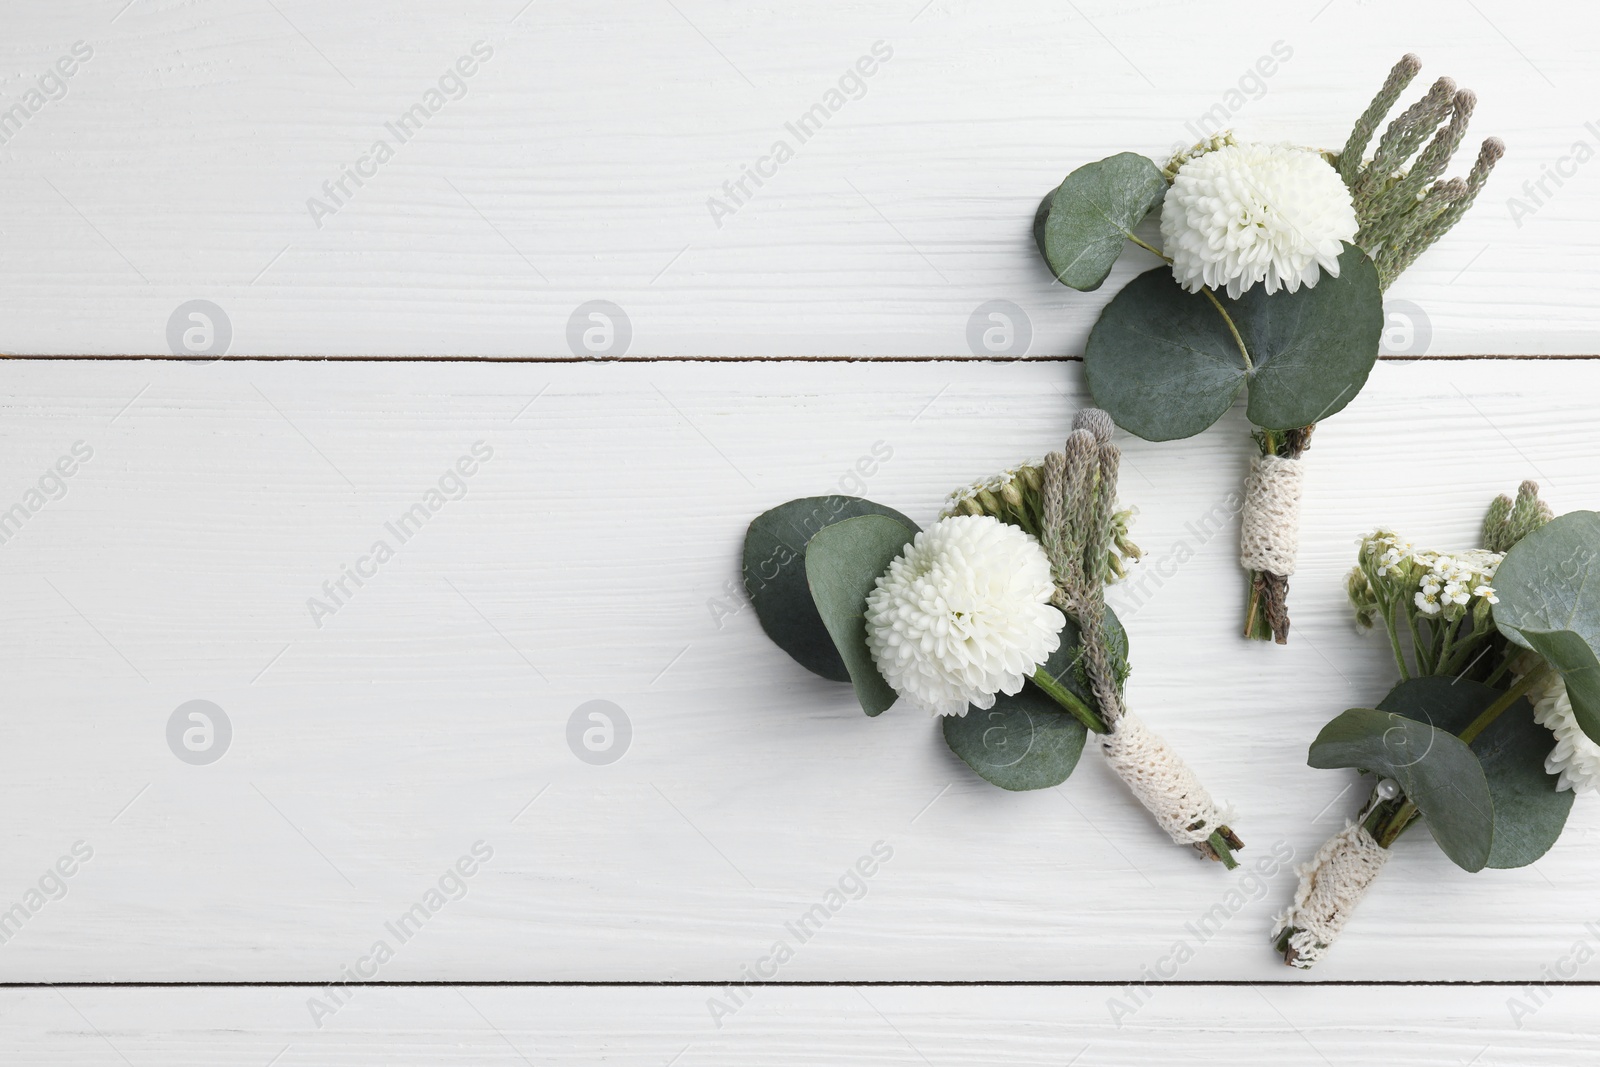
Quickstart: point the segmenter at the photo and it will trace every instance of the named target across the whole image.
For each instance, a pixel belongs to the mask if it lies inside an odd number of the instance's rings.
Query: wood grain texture
[[[337,980],[480,839],[495,855],[380,968],[382,979],[734,980],[790,940],[781,979],[1135,979],[1191,942],[1178,977],[1297,981],[1266,948],[1268,918],[1291,894],[1291,874],[1230,874],[1168,844],[1092,752],[1062,789],[1011,795],[981,782],[945,750],[935,724],[902,708],[868,721],[845,688],[808,675],[769,643],[733,587],[743,526],[765,507],[795,496],[851,489],[860,458],[880,455],[864,493],[926,522],[948,489],[1057,444],[1081,398],[1081,368],[1056,364],[439,365],[32,363],[0,366],[7,507],[79,440],[94,454],[0,550],[0,611],[7,714],[0,718],[1,906],[21,897],[79,839],[94,855],[0,950],[3,980]],[[1131,702],[1236,808],[1247,857],[1309,855],[1358,802],[1350,774],[1308,770],[1305,746],[1330,715],[1386,692],[1393,668],[1382,639],[1356,633],[1341,598],[1356,536],[1382,522],[1438,546],[1470,545],[1488,498],[1532,475],[1560,511],[1600,501],[1591,419],[1600,363],[1382,364],[1357,402],[1319,430],[1310,459],[1293,642],[1285,649],[1243,642],[1235,520],[1210,521],[1243,476],[1249,448],[1241,412],[1183,445],[1125,441],[1124,499],[1137,505],[1146,570],[1113,598],[1133,634]],[[1465,876],[1420,836],[1407,839],[1318,978],[1533,979],[1588,935],[1599,821],[1586,799],[1557,847],[1536,868]],[[191,767],[169,751],[165,730],[176,707],[197,698],[223,707],[235,733],[220,762]],[[567,745],[569,717],[592,699],[615,701],[632,721],[632,743],[619,763],[588,766]],[[481,440],[494,455],[403,545],[386,529]],[[894,855],[803,945],[789,928],[881,840]],[[307,602],[381,538],[395,553],[330,616],[314,621]]]
[[[1264,940],[1302,861],[1358,802],[1351,775],[1305,768],[1305,746],[1326,718],[1389,687],[1383,642],[1355,633],[1340,598],[1356,536],[1380,522],[1437,545],[1469,544],[1486,500],[1531,475],[1558,509],[1596,506],[1595,361],[1390,362],[1314,440],[1291,647],[1260,648],[1234,636],[1243,594],[1228,506],[1249,454],[1239,411],[1190,443],[1126,445],[1124,485],[1148,559],[1113,599],[1134,637],[1130,700],[1235,807],[1250,869],[1229,874],[1169,845],[1092,752],[1062,789],[1010,795],[977,780],[918,713],[862,718],[846,689],[807,675],[766,640],[736,586],[739,540],[750,517],[794,495],[861,492],[926,521],[952,486],[1057,445],[1084,395],[1076,364],[432,363],[602,354],[568,339],[579,306],[609,300],[627,316],[626,358],[993,356],[968,336],[987,301],[1010,301],[1026,358],[1076,355],[1101,305],[1150,260],[1130,253],[1093,295],[1052,284],[1027,232],[1037,199],[1074,166],[1122,150],[1162,156],[1194,139],[1216,106],[1247,137],[1337,145],[1387,67],[1406,49],[1481,95],[1470,138],[1499,134],[1511,149],[1476,209],[1390,291],[1386,355],[1575,355],[1600,353],[1600,310],[1587,279],[1600,228],[1595,14],[1572,0],[1210,5],[879,0],[786,7],[693,0],[389,2],[69,0],[9,7],[0,39],[0,352],[45,355],[170,354],[174,312],[197,298],[221,305],[232,355],[418,358],[413,364],[5,362],[0,381],[0,982],[295,981],[295,988],[13,988],[0,990],[0,1043],[8,1062],[69,1064],[960,1063],[1573,1063],[1592,1045],[1594,989],[1301,987]],[[1311,977],[1336,980],[1596,978],[1593,892],[1600,821],[1586,797],[1558,846],[1534,869],[1462,875],[1422,835],[1404,841],[1343,942]],[[1092,987],[761,988],[745,1003],[717,988],[321,988],[354,975],[388,981],[1085,980]],[[223,708],[233,735],[219,762],[187,764],[169,746],[174,710],[197,699]],[[594,766],[569,739],[576,712],[609,700],[632,727],[622,759]],[[395,153],[335,199],[324,189],[382,138]],[[795,150],[758,189],[728,190],[782,138]],[[845,97],[805,142],[788,126],[842,87]],[[1151,976],[1260,983],[1260,987],[1123,987]],[[392,551],[359,585],[343,575],[382,539]],[[439,506],[410,534],[390,529],[433,491]],[[430,114],[403,138],[388,127],[418,103]],[[82,42],[63,92],[43,79]],[[883,42],[860,89],[839,79]],[[473,74],[439,81],[478,45]],[[1271,76],[1240,83],[1277,46]]]
[[[307,989],[51,990],[0,991],[0,1041],[24,1062],[77,1067],[115,1063],[246,1067],[483,1065],[608,1064],[692,1067],[756,1064],[972,1065],[1117,1067],[1154,1062],[1295,1067],[1350,1063],[1440,1064],[1539,1067],[1580,1063],[1593,1053],[1593,1018],[1600,996],[1594,988],[1558,989],[1536,1013],[1513,1022],[1505,1002],[1520,991],[1502,988],[1155,988],[1142,1009],[1114,1023],[1104,1002],[1118,991],[1104,989],[838,988],[757,988],[743,1007],[714,1024],[706,1002],[729,994],[717,989],[356,989],[336,1016],[311,1023]]]
[[[1600,86],[1592,10],[1571,0],[1460,5],[1246,1],[1221,12],[1208,5],[884,0],[753,6],[703,0],[607,0],[575,6],[508,0],[323,4],[226,0],[203,4],[74,0],[9,10],[0,55],[0,103],[13,107],[77,40],[93,50],[60,99],[46,102],[0,145],[6,260],[0,279],[0,347],[19,353],[166,353],[168,317],[188,299],[214,300],[231,320],[233,354],[570,355],[566,325],[580,303],[610,299],[631,319],[631,355],[969,354],[968,320],[983,302],[1007,299],[1029,317],[1032,355],[1078,353],[1101,304],[1150,259],[1130,253],[1098,294],[1076,294],[1052,283],[1032,247],[1028,226],[1039,198],[1075,166],[1126,149],[1160,157],[1193,141],[1216,106],[1248,137],[1338,146],[1391,63],[1408,48],[1426,59],[1423,82],[1448,73],[1481,94],[1471,138],[1499,134],[1511,149],[1474,212],[1392,289],[1393,350],[1437,353],[1595,353],[1600,314],[1585,275],[1600,225],[1599,164],[1574,160],[1600,146],[1590,104]],[[493,53],[404,143],[387,129],[481,40]],[[804,140],[788,130],[879,42],[892,54]],[[382,138],[395,153],[321,217],[307,205]],[[708,206],[782,140],[795,152],[724,218]],[[1407,333],[1425,315],[1428,341]],[[1249,81],[1264,56],[1271,76]]]

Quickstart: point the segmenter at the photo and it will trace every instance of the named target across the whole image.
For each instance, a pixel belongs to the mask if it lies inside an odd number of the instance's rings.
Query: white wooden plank
[[[600,298],[622,306],[631,323],[630,355],[968,354],[967,322],[982,302],[1003,298],[1026,311],[1035,355],[1078,353],[1100,305],[1149,260],[1131,256],[1097,295],[1052,286],[1031,245],[1028,226],[1039,197],[1075,165],[1124,149],[1166,156],[1219,104],[1245,135],[1337,147],[1390,64],[1407,48],[1424,55],[1426,79],[1448,73],[1481,93],[1471,136],[1502,135],[1511,151],[1470,217],[1390,292],[1428,316],[1433,353],[1594,353],[1600,313],[1586,279],[1600,221],[1596,163],[1575,161],[1600,146],[1589,105],[1600,85],[1593,9],[1574,0],[1483,0],[1443,18],[1433,3],[1182,4],[831,0],[792,9],[701,0],[528,4],[524,0],[183,3],[77,1],[12,7],[0,51],[0,104],[16,106],[79,40],[94,54],[0,145],[7,256],[0,279],[0,346],[14,353],[166,353],[168,318],[187,300],[213,300],[230,319],[234,354],[568,355],[567,322],[579,305]],[[387,129],[481,40],[492,53],[405,143]],[[879,43],[889,58],[804,142],[788,129]],[[783,139],[796,151],[732,216],[715,220],[707,204]],[[395,151],[358,189],[341,175],[383,138]],[[336,215],[314,220],[307,202],[335,179],[347,183]],[[1271,77],[1251,81],[1263,56]]]
[[[0,980],[337,980],[480,839],[495,855],[381,970],[385,979],[736,979],[881,840],[894,855],[781,969],[783,979],[1131,979],[1194,940],[1182,978],[1290,979],[1264,944],[1269,917],[1290,894],[1290,874],[1249,881],[1170,846],[1091,753],[1063,789],[1016,796],[981,783],[944,749],[935,723],[904,709],[867,721],[845,689],[807,675],[771,644],[729,591],[745,523],[782,499],[839,489],[862,456],[893,451],[866,480],[866,493],[927,521],[948,488],[1058,443],[1081,396],[1077,367],[1051,364],[259,364],[15,363],[0,366],[7,508],[80,440],[94,453],[0,550],[0,646],[7,710],[0,718],[0,906],[23,896],[80,839],[94,856],[2,946]],[[1310,853],[1356,802],[1347,775],[1305,768],[1305,746],[1327,717],[1385,692],[1392,668],[1382,640],[1356,634],[1341,600],[1355,537],[1380,522],[1444,545],[1469,544],[1488,498],[1532,474],[1560,510],[1600,501],[1591,422],[1600,361],[1383,364],[1360,399],[1317,431],[1289,647],[1255,646],[1235,636],[1243,593],[1232,524],[1210,539],[1195,531],[1242,477],[1248,448],[1241,412],[1183,445],[1127,441],[1124,486],[1152,574],[1117,592],[1135,642],[1130,700],[1238,809],[1247,857]],[[1320,977],[1531,979],[1588,933],[1600,816],[1585,799],[1561,843],[1534,869],[1461,875],[1425,840],[1407,840]],[[192,767],[168,750],[167,723],[179,705],[199,698],[225,709],[234,737],[220,762]],[[616,702],[632,721],[631,747],[608,767],[580,762],[565,740],[573,711],[595,698]],[[494,450],[467,486],[404,545],[385,528],[481,440]],[[395,556],[318,628],[306,604],[380,538]],[[1214,929],[1190,930],[1235,888],[1252,898]]]
[[[607,1064],[706,1067],[723,1064],[1020,1065],[1103,1067],[1154,1062],[1291,1066],[1342,1063],[1568,1066],[1593,1055],[1593,1018],[1600,996],[1593,988],[1552,989],[1541,1008],[1514,1019],[1506,1003],[1528,995],[1516,988],[1150,988],[1139,1011],[1113,1019],[1105,1003],[1119,991],[1105,988],[759,988],[739,1010],[714,1020],[706,1002],[731,996],[718,988],[623,989],[399,988],[348,989],[346,1005],[314,1025],[306,1002],[318,993],[310,989],[37,989],[0,991],[0,1042],[22,1062],[79,1067],[114,1063],[241,1067],[373,1064],[418,1067],[425,1065]]]

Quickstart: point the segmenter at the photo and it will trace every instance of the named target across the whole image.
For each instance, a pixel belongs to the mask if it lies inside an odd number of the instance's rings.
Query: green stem
[[[1458,623],[1446,623],[1442,621],[1434,625],[1435,632],[1434,661],[1436,673],[1443,673],[1442,666],[1448,662],[1448,658],[1457,628]]]
[[[1417,818],[1420,812],[1411,800],[1405,799],[1389,817],[1381,820],[1374,837],[1378,844],[1385,849],[1390,848],[1398,838]]]
[[[1381,605],[1385,624],[1393,652],[1402,680],[1410,680],[1411,675],[1400,645],[1398,628],[1395,623],[1394,616],[1395,610],[1400,606],[1397,602]]]
[[[1170,264],[1173,262],[1171,258],[1167,256],[1162,252],[1131,233],[1125,234],[1131,242],[1145,249]]]
[[[1244,636],[1248,639],[1271,641],[1274,635],[1261,603],[1260,589],[1257,582],[1261,572],[1255,571],[1248,571],[1248,582],[1246,622]]]
[[[1514,663],[1519,657],[1513,653],[1511,649],[1507,649],[1502,661],[1488,677],[1483,680],[1485,685],[1494,686],[1512,667]]]
[[[1528,673],[1491,705],[1460,733],[1461,740],[1469,744],[1518,699],[1545,680],[1550,673],[1550,668],[1544,664]]]
[[[1045,694],[1070,713],[1094,733],[1109,733],[1109,728],[1096,712],[1075,694],[1063,685],[1044,668],[1040,666],[1030,678]]]
[[[1457,676],[1469,668],[1476,662],[1475,657],[1471,662],[1467,662],[1467,658],[1481,642],[1488,632],[1487,628],[1474,625],[1472,631],[1458,643],[1455,650],[1447,661],[1442,664],[1439,672],[1440,676]]]
[[[1202,286],[1201,291],[1212,304],[1222,317],[1238,347],[1242,357],[1247,374],[1253,373],[1253,363],[1241,335],[1232,319],[1210,288]]]
[[[1201,291],[1222,317],[1241,354],[1247,373],[1253,372],[1253,363],[1242,337],[1231,317],[1209,287],[1203,287]],[[1162,252],[1131,233],[1127,233],[1128,240],[1145,249],[1170,264],[1174,261]]]
[[[1413,651],[1416,658],[1419,674],[1430,675],[1434,672],[1427,658],[1427,647],[1423,642],[1415,613],[1406,605],[1407,618],[1413,641]]]
[[[1207,842],[1227,870],[1236,869],[1239,865],[1221,831],[1214,831]]]

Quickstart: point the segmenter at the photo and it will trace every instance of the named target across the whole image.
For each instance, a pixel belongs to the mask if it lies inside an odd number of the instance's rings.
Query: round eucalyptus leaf
[[[1506,554],[1495,574],[1494,585],[1499,601],[1492,610],[1497,627],[1509,640],[1535,651],[1561,673],[1579,725],[1590,738],[1600,741],[1600,581],[1591,583],[1590,578],[1600,579],[1600,512],[1580,511],[1561,515],[1520,539]]]
[[[1030,682],[1016,696],[998,694],[992,710],[969,708],[965,717],[944,717],[943,732],[947,745],[985,780],[1009,790],[1031,790],[1058,785],[1072,773],[1081,754],[1088,731],[1086,726]],[[1083,662],[1080,627],[1069,616],[1060,635],[1060,645],[1041,668],[1093,710],[1097,705]],[[1118,617],[1107,607],[1103,626],[1120,681],[1127,674],[1128,637]]]
[[[992,710],[969,709],[965,717],[947,716],[942,719],[943,735],[950,749],[984,779],[1004,789],[1019,791],[1046,788],[1065,782],[1077,764],[1085,744],[1087,728],[1030,683],[1014,696],[998,694]]]
[[[1077,168],[1042,202],[1035,219],[1035,237],[1050,268],[1060,282],[1081,291],[1094,291],[1104,282],[1136,225],[1164,198],[1168,183],[1151,159],[1135,153],[1122,153]]]
[[[1228,409],[1246,382],[1241,354],[1217,312],[1203,294],[1185,292],[1174,279],[1170,267],[1162,266],[1140,274],[1125,286],[1104,309],[1088,337],[1084,359],[1089,388],[1097,404],[1109,412],[1120,427],[1146,440],[1163,441],[1190,437],[1213,425]]]
[[[1048,262],[1048,255],[1046,249],[1046,223],[1058,189],[1051,189],[1041,200],[1033,220],[1032,231],[1036,245],[1041,255]]]
[[[1259,427],[1282,430],[1311,425],[1343,409],[1362,389],[1378,356],[1384,321],[1381,287],[1373,261],[1357,247],[1348,244],[1339,258],[1339,278],[1324,273],[1316,286],[1268,296],[1259,284],[1235,301],[1223,301],[1238,326],[1255,365],[1249,386],[1248,418]]]
[[[1471,873],[1482,869],[1490,861],[1494,832],[1493,804],[1486,776],[1477,756],[1456,735],[1398,713],[1359,708],[1346,711],[1326,725],[1311,746],[1308,763],[1315,768],[1354,768],[1394,779],[1427,821],[1437,843],[1452,861]]]
[[[1561,834],[1573,804],[1574,792],[1557,789],[1558,777],[1545,772],[1544,761],[1555,743],[1551,732],[1533,721],[1531,705],[1521,698],[1504,711],[1470,743],[1488,783],[1493,813],[1493,841],[1487,867],[1510,868],[1528,865],[1547,852]],[[1379,705],[1380,710],[1397,713],[1458,735],[1503,694],[1502,690],[1468,680],[1432,676],[1411,679],[1398,684]]]
[[[865,602],[875,583],[916,534],[900,520],[886,515],[869,514],[843,520],[819,531],[807,545],[804,567],[813,602],[846,668],[863,711],[871,717],[883,713],[898,697],[878,671],[866,642]]]
[[[1375,267],[1363,251],[1346,244],[1337,279],[1325,273],[1316,286],[1269,294],[1258,284],[1237,300],[1216,297],[1241,335],[1236,341],[1224,318],[1204,293],[1188,293],[1176,282],[1169,267],[1156,268],[1135,278],[1106,306],[1090,335],[1084,354],[1091,394],[1124,429],[1151,441],[1189,437],[1212,425],[1228,408],[1243,387],[1249,389],[1248,414],[1252,422],[1269,429],[1289,429],[1313,424],[1341,410],[1362,388],[1377,357],[1383,322],[1381,293]],[[1250,354],[1251,368],[1247,371],[1239,341]]]
[[[832,681],[847,682],[851,678],[814,604],[806,579],[804,560],[808,541],[819,531],[835,523],[864,514],[886,515],[899,521],[914,535],[918,526],[896,510],[861,498],[838,495],[796,499],[769,510],[751,522],[743,546],[743,581],[762,628],[774,642],[805,668]]]

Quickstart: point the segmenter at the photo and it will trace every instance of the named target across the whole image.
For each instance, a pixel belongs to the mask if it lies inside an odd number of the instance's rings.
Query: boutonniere
[[[1089,734],[1094,734],[1108,763],[1174,841],[1233,867],[1233,850],[1242,847],[1219,806],[1174,751],[1125,706],[1123,686],[1129,670],[1128,636],[1104,599],[1104,590],[1139,553],[1127,536],[1131,512],[1117,506],[1118,451],[1109,414],[1081,411],[1063,450],[952,493],[938,521],[925,530],[894,509],[856,497],[808,497],[776,507],[752,521],[744,545],[744,580],[765,633],[803,666],[827,679],[851,684],[863,712],[874,717],[898,702],[940,716],[945,741],[980,777],[1007,790],[1032,790],[1060,785],[1075,769]]]
[[[1231,132],[1200,143],[1161,166],[1141,155],[1127,152],[1077,168],[1042,201],[1033,226],[1037,244],[1056,279],[1085,292],[1099,288],[1129,241],[1168,263],[1136,277],[1104,308],[1087,341],[1084,359],[1090,391],[1121,427],[1152,442],[1191,437],[1214,424],[1244,391],[1257,450],[1245,485],[1240,564],[1250,573],[1245,635],[1286,642],[1288,580],[1295,571],[1303,463],[1316,424],[1344,408],[1361,390],[1377,357],[1383,324],[1382,293],[1423,251],[1447,232],[1470,207],[1505,148],[1498,139],[1486,140],[1466,177],[1442,177],[1464,135],[1477,98],[1445,77],[1389,124],[1368,158],[1376,130],[1421,67],[1409,54],[1396,65],[1340,150],[1237,142]],[[1135,235],[1136,226],[1159,207],[1161,249]]]
[[[1490,506],[1480,549],[1448,552],[1421,549],[1389,530],[1379,530],[1364,539],[1347,587],[1359,624],[1385,631],[1401,680],[1376,707],[1347,710],[1324,727],[1310,748],[1309,764],[1319,768],[1354,768],[1377,779],[1365,804],[1345,829],[1330,839],[1300,872],[1299,891],[1273,931],[1277,948],[1292,966],[1309,967],[1326,952],[1390,857],[1390,847],[1407,830],[1424,821],[1444,854],[1467,872],[1525,866],[1540,858],[1560,836],[1577,790],[1593,791],[1600,780],[1600,512],[1580,511],[1553,518],[1533,482],[1525,482],[1514,499],[1503,495]]]

